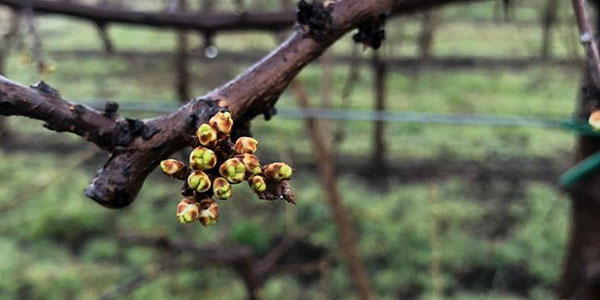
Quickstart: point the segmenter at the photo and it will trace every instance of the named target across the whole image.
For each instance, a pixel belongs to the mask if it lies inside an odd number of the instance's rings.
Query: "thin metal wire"
[[[558,128],[564,128],[564,123],[568,121],[568,118],[561,119],[545,117],[517,116],[503,115],[504,116],[486,115],[454,114],[442,114],[418,112],[407,111],[399,112],[377,112],[369,110],[345,109],[302,109],[280,108],[277,113],[278,117],[286,119],[303,119],[310,118],[332,120],[369,121],[380,121],[394,123],[409,123],[482,126],[527,127]],[[119,105],[122,111],[164,113],[175,111],[179,105],[168,103],[155,103],[149,102],[125,102]],[[80,101],[99,110],[104,107],[104,101],[95,100],[93,101]]]

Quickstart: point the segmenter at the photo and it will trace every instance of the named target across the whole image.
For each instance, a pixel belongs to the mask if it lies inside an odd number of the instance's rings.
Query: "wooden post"
[[[572,208],[571,215],[571,226],[570,239],[567,250],[563,273],[559,288],[560,299],[578,300],[583,299],[600,299],[600,192],[599,188],[600,182],[600,176],[599,172],[583,180],[575,187],[570,190]],[[593,86],[591,77],[587,71],[581,86],[587,91],[580,91],[577,117],[584,121],[590,113],[590,107],[600,103],[600,91]],[[580,161],[600,150],[600,138],[580,137],[578,141],[576,152],[576,160]]]
[[[331,109],[332,93],[332,57],[332,53],[327,52],[321,57],[322,75],[322,87],[321,108],[326,109]],[[318,122],[321,128],[321,131],[324,136],[324,140],[328,149],[331,149],[332,139],[331,124],[332,122],[323,119]]]
[[[4,69],[5,67],[6,52],[6,48],[4,44],[6,41],[6,39],[3,39],[3,44],[1,48],[0,49],[0,75],[5,75]],[[4,135],[5,131],[5,118],[1,116],[0,117],[0,141]]]
[[[374,83],[373,81],[374,109],[377,113],[385,112],[386,84],[386,66],[384,61],[380,59],[378,51],[374,51],[372,57],[372,64]],[[385,157],[386,151],[384,126],[384,122],[380,120],[376,120],[374,123],[374,131],[373,150],[372,159],[373,163],[381,168],[385,165]]]
[[[565,259],[562,277],[558,289],[558,295],[560,299],[579,300],[591,300],[600,299],[600,172],[596,172],[590,176],[582,180],[568,190],[571,198],[571,223],[570,238]],[[582,121],[586,122],[592,110],[598,109],[600,102],[600,90],[594,77],[592,69],[596,67],[591,59],[586,68],[578,98],[578,107],[575,116]],[[580,161],[600,150],[600,138],[580,136],[578,140],[576,152],[576,161]],[[584,12],[584,2],[578,2],[581,8],[580,12]],[[598,2],[594,1],[594,6],[598,12]],[[578,21],[582,24],[587,24],[581,17]],[[592,51],[588,51],[588,55],[592,55]],[[596,28],[600,27],[596,23]]]
[[[0,43],[0,75],[6,75],[6,61],[13,45],[13,43],[18,37],[19,31],[20,15],[13,11],[10,15],[10,26],[8,31],[1,38]],[[7,134],[8,131],[5,117],[0,117],[0,139]]]
[[[542,19],[542,44],[541,51],[540,55],[542,59],[546,60],[551,58],[552,52],[552,28],[557,18],[558,3],[559,4],[558,0],[547,0]]]
[[[177,31],[177,49],[175,58],[176,78],[176,86],[177,96],[180,102],[184,103],[190,100],[189,81],[189,71],[188,67],[189,59],[189,55],[188,51],[189,45],[189,41],[187,31],[183,30]],[[177,11],[186,11],[187,7],[187,0],[174,0],[179,2],[177,6]]]
[[[316,119],[310,118],[306,118],[306,125],[312,144],[312,152],[316,162],[320,180],[324,191],[327,202],[332,212],[334,221],[336,224],[340,241],[340,247],[345,257],[350,277],[358,295],[358,299],[365,300],[373,299],[372,293],[370,287],[368,274],[357,252],[357,238],[348,216],[337,182],[337,176],[335,168],[334,155],[328,148],[323,135]],[[293,93],[299,106],[304,109],[310,108],[310,104],[307,96],[302,86],[297,79],[291,83],[291,88]]]
[[[431,58],[432,51],[434,39],[435,29],[436,29],[438,20],[436,11],[434,9],[430,9],[424,13],[423,17],[422,22],[421,32],[418,39],[419,53],[419,65],[427,63]]]
[[[108,30],[106,24],[100,23],[98,23],[96,27],[97,27],[98,34],[103,44],[103,46],[105,53],[110,54],[114,53],[114,46],[111,40],[107,30]]]

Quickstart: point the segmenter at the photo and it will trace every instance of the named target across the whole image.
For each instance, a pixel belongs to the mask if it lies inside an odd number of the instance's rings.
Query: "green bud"
[[[183,172],[186,168],[184,163],[174,159],[167,159],[160,162],[160,168],[164,174],[170,177],[179,177],[178,175]]]
[[[191,173],[188,178],[187,181],[189,187],[199,192],[204,192],[210,189],[211,185],[211,181],[208,175],[202,171],[198,170]]]
[[[219,173],[224,177],[231,183],[239,183],[243,181],[245,177],[245,167],[243,163],[240,159],[235,158],[231,158],[224,162],[219,168]]]
[[[192,222],[198,219],[200,215],[199,208],[199,204],[192,198],[187,198],[182,200],[177,206],[176,216],[180,223],[187,224]]]
[[[217,158],[214,152],[208,148],[202,147],[196,147],[190,154],[189,160],[191,168],[195,170],[205,170],[209,169],[214,168],[217,162]]]
[[[223,139],[229,136],[232,130],[233,122],[230,112],[219,112],[213,116],[209,121],[210,126],[214,128],[217,132],[219,140]]]
[[[206,227],[216,224],[219,218],[219,209],[218,205],[214,200],[210,199],[205,199],[200,202],[200,206],[201,210],[198,218],[202,225]]]
[[[232,189],[230,184],[225,178],[221,177],[217,177],[213,182],[213,192],[215,196],[219,199],[224,200],[229,199],[231,196],[231,191]]]
[[[258,146],[258,142],[256,139],[249,137],[241,137],[237,139],[237,140],[234,147],[235,152],[239,154],[254,154],[257,150]]]
[[[237,155],[234,157],[240,159],[243,163],[246,169],[246,174],[249,175],[253,175],[260,174],[262,171],[261,167],[260,162],[257,156],[250,154],[239,154],[241,155]]]
[[[588,120],[589,125],[595,130],[598,131],[600,131],[600,110],[599,110],[592,112]]]
[[[217,137],[217,131],[210,125],[206,123],[204,123],[197,129],[196,134],[197,137],[201,145],[209,147],[213,147],[216,145]]]
[[[290,179],[292,175],[293,171],[293,170],[290,166],[285,163],[279,162],[275,163],[272,163],[264,167],[264,173],[266,177],[272,179],[280,181],[288,179]]]
[[[250,186],[255,193],[259,194],[265,191],[267,186],[267,184],[265,178],[259,175],[254,175],[248,179],[248,182]]]

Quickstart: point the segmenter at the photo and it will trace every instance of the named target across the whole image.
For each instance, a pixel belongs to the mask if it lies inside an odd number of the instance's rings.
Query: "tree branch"
[[[310,23],[297,28],[289,39],[242,75],[210,93],[194,100],[174,112],[153,119],[139,120],[116,118],[114,106],[110,106],[104,114],[92,109],[63,100],[57,91],[45,84],[40,84],[34,88],[28,88],[0,77],[0,115],[21,115],[45,121],[49,128],[58,131],[69,131],[84,137],[112,154],[84,194],[102,205],[112,208],[121,208],[130,204],[141,188],[146,177],[164,159],[176,151],[188,145],[186,141],[199,125],[207,122],[218,110],[229,109],[236,124],[246,124],[257,115],[271,110],[280,95],[302,68],[318,57],[332,44],[346,33],[365,21],[393,11],[397,13],[408,13],[452,2],[462,2],[466,0],[398,0],[364,1],[342,0],[335,3],[330,15],[331,20],[325,20],[329,26],[326,30],[314,29]],[[33,1],[39,10],[49,9],[51,1]],[[0,4],[10,3],[18,7],[21,1],[0,0]]]
[[[209,32],[235,30],[266,30],[275,31],[291,27],[295,21],[295,13],[291,11],[268,13],[220,14],[179,13],[161,12],[148,12],[125,10],[112,7],[105,7],[85,5],[71,2],[40,0],[31,0],[32,9],[37,13],[46,14],[58,14],[82,19],[100,24],[117,23],[158,27],[167,27],[179,29],[186,29]],[[0,5],[5,5],[17,10],[27,9],[27,1],[19,0],[0,0]]]
[[[0,76],[0,115],[21,115],[47,122],[43,125],[49,129],[61,132],[69,132],[74,133],[97,145],[101,148],[107,150],[111,150],[115,132],[114,128],[117,122],[114,117],[108,116],[92,108],[82,105],[63,100],[58,92],[43,82],[41,82],[31,87],[27,87]]]
[[[591,75],[597,88],[600,88],[600,55],[597,43],[592,30],[586,8],[584,0],[571,0],[575,17],[577,22],[578,28],[581,35],[580,39],[586,53],[587,62],[590,69]]]

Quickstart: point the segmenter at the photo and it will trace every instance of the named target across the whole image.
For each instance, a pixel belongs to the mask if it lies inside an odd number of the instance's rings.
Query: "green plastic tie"
[[[561,127],[564,129],[574,131],[580,135],[582,136],[595,137],[600,137],[600,131],[597,131],[592,128],[588,123],[588,122],[579,121],[572,119],[567,121],[561,122]]]
[[[568,170],[560,176],[559,182],[562,187],[570,187],[581,179],[590,175],[600,167],[600,151],[588,157]]]

